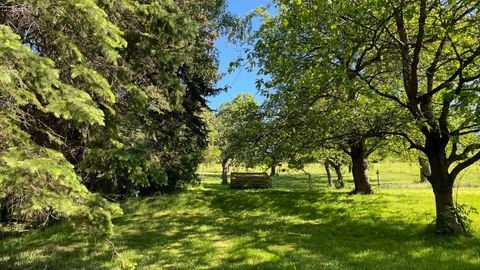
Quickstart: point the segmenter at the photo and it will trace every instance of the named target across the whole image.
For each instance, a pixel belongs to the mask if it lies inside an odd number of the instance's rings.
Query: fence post
[[[377,177],[377,184],[379,190],[380,188],[380,178],[379,177],[380,173],[378,169],[376,173]]]

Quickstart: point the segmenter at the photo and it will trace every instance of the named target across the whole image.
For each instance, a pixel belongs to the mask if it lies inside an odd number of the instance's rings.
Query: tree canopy
[[[253,39],[255,47],[252,54],[260,68],[260,73],[271,75],[271,80],[260,82],[275,111],[284,113],[283,119],[288,119],[288,115],[293,113],[293,119],[304,119],[302,135],[309,131],[307,138],[314,136],[325,138],[336,132],[352,136],[347,141],[349,148],[341,147],[352,156],[354,179],[359,179],[357,187],[361,193],[369,193],[368,180],[363,177],[366,173],[366,159],[378,140],[394,135],[406,141],[410,148],[424,152],[428,158],[432,171],[428,179],[432,186],[436,198],[438,230],[445,233],[454,233],[462,229],[452,199],[452,188],[456,178],[460,172],[480,159],[478,140],[478,111],[479,97],[478,92],[480,51],[476,37],[479,32],[478,18],[479,5],[477,1],[349,1],[275,1],[279,14],[267,19]],[[355,159],[359,170],[356,176]],[[367,141],[373,142],[373,146],[368,147]],[[328,127],[320,131],[317,126]],[[340,100],[336,108],[334,100]],[[308,120],[310,111],[314,116]]]
[[[121,209],[94,193],[109,194],[149,194],[157,192],[171,192],[179,187],[179,182],[187,183],[194,180],[197,166],[207,142],[207,129],[200,113],[207,107],[205,98],[222,90],[215,88],[215,82],[219,78],[217,56],[213,41],[235,23],[235,18],[226,12],[224,0],[208,1],[138,1],[132,0],[112,1],[1,1],[0,27],[0,121],[3,128],[0,134],[0,197],[4,197],[2,218],[44,223],[50,217],[66,217],[80,224],[89,224],[101,233],[111,234],[111,217],[121,213]]]

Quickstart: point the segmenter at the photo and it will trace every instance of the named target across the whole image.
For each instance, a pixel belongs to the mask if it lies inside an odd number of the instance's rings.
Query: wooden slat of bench
[[[267,177],[269,176],[265,173],[232,173],[231,176],[234,177],[252,176],[256,176]]]
[[[256,179],[265,180],[270,178],[267,177],[235,177],[237,178],[233,178],[231,179],[236,179],[240,180],[247,179],[247,180],[249,179],[253,179],[258,180]]]
[[[267,178],[270,176],[266,175],[232,175],[232,177],[238,178],[253,177],[262,177]]]
[[[267,182],[270,180],[266,179],[235,179],[230,182]]]
[[[266,178],[262,177],[263,178],[232,178],[232,180],[237,181],[267,181],[270,179]]]

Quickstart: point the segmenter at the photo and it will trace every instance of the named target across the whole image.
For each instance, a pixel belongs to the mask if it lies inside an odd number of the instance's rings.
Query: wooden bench
[[[272,183],[270,178],[267,173],[231,173],[231,177],[230,186],[232,188],[270,188],[272,187]]]

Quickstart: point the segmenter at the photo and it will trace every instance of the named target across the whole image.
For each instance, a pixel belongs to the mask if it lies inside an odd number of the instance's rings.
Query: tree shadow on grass
[[[124,204],[125,215],[115,220],[116,234],[113,241],[120,253],[137,263],[138,269],[300,269],[479,269],[480,240],[473,238],[445,238],[426,233],[424,224],[409,220],[402,216],[391,215],[386,218],[371,210],[385,205],[389,199],[381,196],[361,197],[348,195],[344,192],[322,192],[278,190],[220,190],[214,188],[183,194],[130,200]],[[27,253],[32,254],[31,258],[0,259],[0,269],[48,269],[104,269],[112,267],[112,254],[108,249],[86,244],[82,238],[68,236],[72,231],[66,228],[58,227],[29,235],[16,241],[7,238],[7,246],[1,247],[0,258]]]
[[[443,238],[425,233],[425,226],[421,224],[402,222],[402,218],[388,220],[376,218],[374,213],[357,215],[343,206],[336,207],[337,204],[352,204],[352,197],[341,193],[290,192],[274,191],[234,191],[211,196],[210,213],[192,214],[186,211],[160,216],[155,220],[150,220],[143,225],[139,224],[138,231],[123,234],[116,239],[126,250],[136,250],[140,254],[148,254],[146,260],[138,260],[139,268],[176,262],[171,268],[191,269],[196,268],[256,269],[283,269],[287,268],[316,269],[320,268],[333,269],[404,269],[448,269],[454,267],[460,269],[477,269],[480,263],[462,259],[465,254],[473,258],[478,254],[480,242],[476,239]],[[372,200],[369,207],[384,202]]]
[[[109,258],[107,253],[97,252],[98,244],[94,240],[87,241],[83,236],[76,233],[74,229],[62,223],[51,226],[45,229],[34,231],[17,236],[2,239],[2,244],[0,248],[0,269],[109,269],[103,263],[107,260],[111,260],[111,254]],[[105,256],[100,260],[99,255]]]

